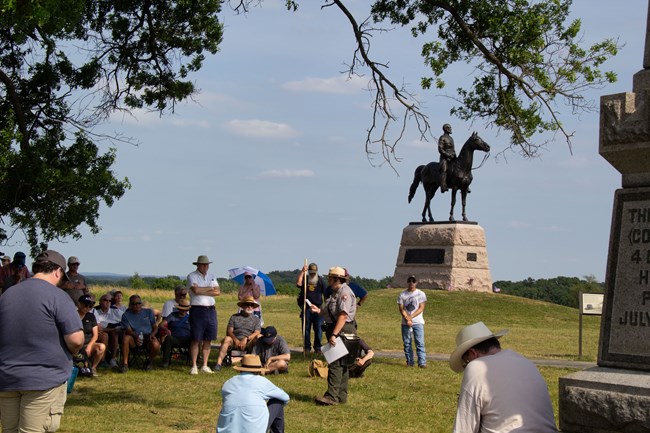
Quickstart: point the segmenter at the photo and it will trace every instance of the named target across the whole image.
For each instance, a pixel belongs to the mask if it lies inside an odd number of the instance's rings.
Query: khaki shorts
[[[20,430],[26,432],[54,432],[59,428],[67,395],[67,382],[59,386],[43,391],[12,391],[0,392],[0,418],[2,425],[3,433],[14,433]]]

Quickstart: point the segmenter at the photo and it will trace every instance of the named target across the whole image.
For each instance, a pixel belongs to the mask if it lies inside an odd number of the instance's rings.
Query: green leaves
[[[511,146],[518,147],[525,156],[535,156],[545,142],[543,135],[548,132],[561,131],[570,145],[571,132],[564,130],[561,121],[560,102],[569,106],[574,111],[595,109],[592,103],[581,96],[586,89],[600,86],[617,80],[614,73],[599,70],[602,63],[617,53],[617,43],[609,38],[590,47],[583,47],[580,40],[581,20],[567,21],[572,0],[529,1],[525,0],[449,0],[445,1],[377,0],[372,5],[372,15],[376,23],[385,21],[403,26],[409,26],[414,37],[427,39],[422,45],[422,56],[432,75],[423,77],[421,83],[424,89],[444,87],[444,73],[455,62],[467,63],[475,69],[474,79],[468,86],[457,89],[457,95],[451,97],[459,103],[450,109],[451,114],[468,121],[477,119],[511,132]],[[432,28],[436,30],[435,39],[431,39]]]
[[[3,187],[0,193],[0,218],[9,232],[0,227],[0,242],[18,231],[24,232],[34,252],[53,239],[81,236],[81,227],[87,226],[93,234],[99,231],[99,210],[103,203],[110,207],[131,187],[127,179],[118,179],[112,171],[116,156],[115,147],[100,153],[93,130],[115,110],[146,108],[164,112],[173,109],[176,102],[185,99],[195,91],[190,74],[201,69],[206,52],[215,53],[221,41],[223,29],[217,15],[222,7],[219,0],[160,2],[141,0],[99,2],[95,0],[52,0],[20,2],[1,0],[0,11],[0,110],[0,175]],[[117,137],[112,137],[115,142],[124,141]]]

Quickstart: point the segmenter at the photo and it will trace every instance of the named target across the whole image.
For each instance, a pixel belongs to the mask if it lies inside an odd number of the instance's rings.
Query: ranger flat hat
[[[328,274],[326,275],[327,277],[346,278],[345,271],[342,267],[336,266],[331,268],[330,267]]]

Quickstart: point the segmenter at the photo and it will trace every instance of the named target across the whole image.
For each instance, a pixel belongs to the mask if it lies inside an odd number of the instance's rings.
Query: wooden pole
[[[303,356],[307,356],[307,348],[305,339],[306,333],[306,316],[308,313],[306,309],[307,283],[307,278],[308,270],[303,273],[303,320],[302,326],[303,348]],[[306,258],[303,265],[307,266],[308,262]]]

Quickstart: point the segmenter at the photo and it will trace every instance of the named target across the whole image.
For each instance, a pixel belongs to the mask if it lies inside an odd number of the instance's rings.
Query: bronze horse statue
[[[452,197],[449,221],[455,221],[453,214],[454,207],[456,202],[456,192],[460,189],[462,198],[462,211],[463,221],[467,221],[465,209],[468,190],[473,178],[472,174],[473,154],[475,150],[480,150],[486,153],[490,151],[490,146],[481,139],[475,131],[463,146],[457,158],[449,163],[447,170],[447,187],[451,189]],[[421,182],[424,188],[426,194],[424,207],[422,213],[422,222],[427,222],[426,217],[428,211],[429,223],[434,221],[430,208],[430,202],[439,187],[439,162],[432,162],[426,165],[420,165],[415,171],[413,183],[411,184],[408,199],[409,204],[416,193],[417,188]]]

